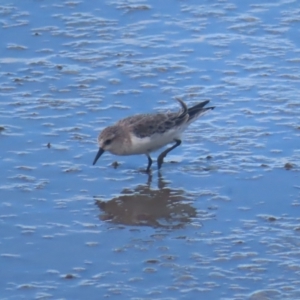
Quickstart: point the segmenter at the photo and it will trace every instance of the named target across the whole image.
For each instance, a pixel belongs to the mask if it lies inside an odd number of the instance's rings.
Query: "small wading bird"
[[[194,121],[199,117],[208,111],[214,109],[214,107],[203,108],[209,101],[202,102],[190,108],[180,99],[176,99],[181,105],[181,111],[173,113],[172,112],[147,114],[140,114],[128,117],[119,121],[114,125],[107,127],[99,134],[98,138],[99,150],[93,162],[94,166],[103,153],[107,151],[113,154],[122,156],[144,154],[148,157],[148,164],[146,172],[149,172],[152,164],[150,153],[157,150],[170,143],[174,142],[175,144],[164,151],[157,158],[158,170],[162,166],[164,157],[171,151],[181,144],[181,133]]]

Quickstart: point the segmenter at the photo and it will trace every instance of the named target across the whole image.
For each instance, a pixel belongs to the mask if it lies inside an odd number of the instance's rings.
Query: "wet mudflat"
[[[63,1],[28,1],[1,2],[0,128],[1,161],[0,184],[0,263],[0,299],[226,299],[298,299],[300,295],[300,184],[299,171],[300,149],[300,102],[299,91],[300,71],[299,32],[300,12],[297,1],[218,1],[214,3],[203,1],[107,1],[103,2]],[[184,134],[182,145],[168,155],[160,173],[154,164],[150,175],[142,173],[148,163],[145,156],[119,157],[106,153],[92,166],[97,150],[96,138],[100,130],[120,119],[133,114],[179,109],[173,97],[181,97],[189,105],[208,99],[217,108],[192,124]]]

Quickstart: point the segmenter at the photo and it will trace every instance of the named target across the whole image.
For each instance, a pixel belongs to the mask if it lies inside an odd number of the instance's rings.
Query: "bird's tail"
[[[202,102],[190,108],[188,108],[189,121],[188,122],[192,121],[193,119],[197,118],[202,115],[206,113],[206,112],[215,108],[216,107],[207,107],[205,108],[203,107],[209,103],[209,100]]]

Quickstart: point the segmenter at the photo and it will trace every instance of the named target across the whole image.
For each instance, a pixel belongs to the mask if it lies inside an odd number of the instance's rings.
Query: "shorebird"
[[[214,109],[214,107],[203,107],[209,103],[209,100],[199,103],[192,107],[188,108],[186,104],[180,99],[176,99],[181,106],[180,112],[173,112],[146,114],[139,114],[122,119],[113,125],[105,128],[98,137],[99,150],[93,162],[94,166],[103,153],[107,151],[113,154],[122,156],[143,154],[147,156],[148,160],[148,164],[146,172],[149,172],[152,164],[152,160],[150,153],[157,150],[170,143],[176,143],[162,152],[158,157],[157,161],[158,169],[160,169],[167,154],[181,144],[181,134],[189,125],[199,117],[208,111]]]

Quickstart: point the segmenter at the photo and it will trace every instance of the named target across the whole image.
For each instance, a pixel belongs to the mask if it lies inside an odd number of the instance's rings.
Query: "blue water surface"
[[[0,133],[1,157],[0,188],[0,299],[227,299],[300,299],[299,222],[300,197],[299,162],[300,157],[299,38],[300,13],[297,1],[187,1],[135,1],[119,0],[97,1],[1,1]],[[182,145],[168,155],[159,173],[154,161],[151,175],[143,173],[147,163],[145,155],[119,157],[106,153],[92,166],[98,148],[96,140],[100,131],[120,119],[138,113],[175,111],[179,109],[175,97],[180,97],[190,106],[207,99],[217,108],[191,125],[184,134]],[[151,155],[157,159],[158,152]]]

